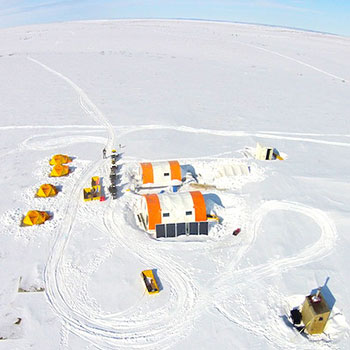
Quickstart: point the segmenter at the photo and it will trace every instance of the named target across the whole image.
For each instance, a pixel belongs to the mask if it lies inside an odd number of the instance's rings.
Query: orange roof
[[[146,194],[148,195],[144,195],[144,196],[146,200],[149,218],[148,227],[149,230],[154,230],[156,224],[160,224],[162,222],[161,217],[161,211],[159,199],[157,194]]]

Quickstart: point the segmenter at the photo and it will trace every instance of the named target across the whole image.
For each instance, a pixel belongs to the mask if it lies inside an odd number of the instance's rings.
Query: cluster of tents
[[[64,176],[69,174],[70,168],[64,164],[72,162],[72,158],[66,155],[61,154],[57,154],[50,159],[49,164],[53,166],[52,170],[49,176],[52,177],[59,177]],[[29,226],[42,224],[51,217],[47,211],[29,210],[22,220],[22,226]],[[36,193],[36,197],[46,198],[56,196],[58,192],[57,187],[51,184],[46,183],[40,186]]]
[[[64,165],[71,162],[72,162],[72,158],[66,155],[58,154],[52,157],[49,163],[53,166],[52,170],[50,174],[50,177],[59,177],[67,175],[70,173],[70,169],[68,165]]]

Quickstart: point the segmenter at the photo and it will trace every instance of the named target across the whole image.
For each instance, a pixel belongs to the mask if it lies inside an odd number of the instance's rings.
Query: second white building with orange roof
[[[200,191],[193,191],[191,192],[182,192],[174,194],[173,193],[151,194],[143,195],[140,200],[137,216],[140,224],[146,231],[154,231],[159,224],[171,224],[194,222],[202,222],[207,221],[207,211],[204,197]]]

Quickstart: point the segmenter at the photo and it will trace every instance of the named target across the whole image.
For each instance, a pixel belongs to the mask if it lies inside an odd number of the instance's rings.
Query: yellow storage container
[[[149,294],[154,294],[159,293],[159,289],[153,270],[144,270],[143,272],[142,270],[141,276],[143,279],[147,290]]]
[[[93,186],[90,188],[84,188],[83,193],[84,197],[84,201],[100,200],[101,196],[101,186],[97,185],[99,186]]]

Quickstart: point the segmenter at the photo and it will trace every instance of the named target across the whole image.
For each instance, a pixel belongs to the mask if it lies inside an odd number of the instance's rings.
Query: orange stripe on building
[[[150,163],[141,163],[142,171],[142,176],[143,184],[152,183],[154,183],[153,168],[152,164]]]
[[[193,206],[195,210],[195,221],[197,222],[201,221],[205,221],[207,220],[206,211],[206,207],[204,198],[201,192],[199,191],[192,191],[194,192],[190,192],[193,202]]]
[[[171,180],[182,180],[181,175],[181,169],[180,165],[178,161],[169,161],[171,176]]]
[[[144,195],[144,196],[146,200],[149,219],[148,222],[148,229],[150,230],[154,230],[156,224],[161,224],[162,220],[161,219],[161,209],[159,199],[157,194],[146,194],[148,195]]]

